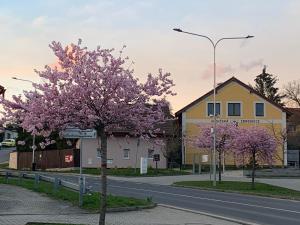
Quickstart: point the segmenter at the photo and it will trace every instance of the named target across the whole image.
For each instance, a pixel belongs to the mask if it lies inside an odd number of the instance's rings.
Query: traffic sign
[[[64,138],[73,139],[81,138],[88,139],[92,139],[96,138],[97,134],[97,133],[95,129],[87,129],[83,130],[76,128],[66,128],[62,133]]]
[[[154,154],[153,157],[153,161],[158,162],[156,161],[160,161],[160,154]]]

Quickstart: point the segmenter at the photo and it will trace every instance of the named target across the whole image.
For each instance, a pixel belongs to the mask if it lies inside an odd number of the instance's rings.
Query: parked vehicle
[[[16,145],[16,143],[14,139],[8,139],[4,140],[1,144],[1,147],[15,147]]]

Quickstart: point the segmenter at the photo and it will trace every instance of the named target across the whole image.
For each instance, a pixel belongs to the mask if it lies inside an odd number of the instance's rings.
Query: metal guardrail
[[[9,177],[15,177],[20,179],[24,178],[29,179],[34,179],[36,185],[40,182],[38,181],[43,181],[51,183],[53,183],[55,189],[56,189],[60,186],[71,189],[71,190],[80,191],[80,185],[78,184],[67,181],[64,180],[59,178],[42,175],[38,173],[16,172],[18,171],[0,171],[0,176],[5,176],[8,181]],[[86,185],[83,185],[83,192],[84,194],[90,192],[90,188],[86,187]]]

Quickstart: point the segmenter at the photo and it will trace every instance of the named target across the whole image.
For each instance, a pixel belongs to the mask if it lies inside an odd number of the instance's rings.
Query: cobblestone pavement
[[[54,200],[47,197],[19,187],[7,185],[0,185],[0,225],[24,225],[28,222],[46,222],[67,223],[84,224],[93,225],[98,223],[99,214],[89,214],[84,210],[80,209],[65,202]],[[208,216],[160,206],[153,209],[144,210],[119,213],[107,213],[107,224],[110,225],[235,225],[236,223],[214,218]]]

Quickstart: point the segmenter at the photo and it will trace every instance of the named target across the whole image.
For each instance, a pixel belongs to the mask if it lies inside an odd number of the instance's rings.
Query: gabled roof
[[[248,85],[244,83],[238,79],[234,77],[231,77],[231,78],[216,87],[216,92],[221,89],[227,85],[232,82],[235,82],[247,89],[248,89],[250,93],[253,93],[257,95],[273,105],[278,108],[285,112],[290,113],[288,110],[279,104],[274,102],[262,95],[254,89]],[[213,90],[212,90],[207,93],[189,104],[175,113],[176,118],[177,117],[189,108],[193,106],[209,96],[213,94]]]

